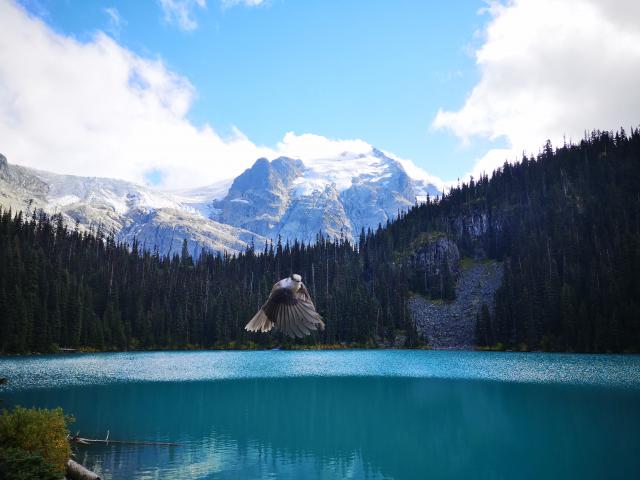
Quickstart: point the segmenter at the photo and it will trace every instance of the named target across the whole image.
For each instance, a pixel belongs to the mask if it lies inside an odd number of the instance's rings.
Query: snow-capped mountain
[[[37,208],[51,214],[61,214],[69,226],[78,223],[80,229],[96,231],[99,227],[105,233],[114,232],[117,239],[132,243],[134,239],[150,250],[158,249],[161,254],[179,253],[185,238],[191,254],[197,256],[204,250],[235,253],[244,250],[250,242],[263,243],[264,239],[254,233],[217,222],[200,214],[197,209],[183,202],[177,197],[126,181],[102,178],[61,175],[9,164],[4,156],[0,155],[0,204],[4,209],[11,208],[15,211]]]
[[[434,196],[439,195],[441,186],[438,180],[430,177],[412,164],[392,157],[374,148],[365,153],[344,152],[338,158],[307,159],[277,158],[271,161],[262,158],[234,180],[225,198],[211,201],[210,217],[218,221],[246,229],[268,238],[298,239],[306,242],[314,241],[319,232],[335,237],[343,235],[352,241],[362,229],[374,228],[397,216],[398,211],[407,209],[428,194]],[[410,176],[406,170],[412,170],[415,176]]]
[[[191,189],[175,190],[167,192],[169,194],[183,205],[190,207],[207,217],[209,217],[211,210],[211,201],[224,198],[227,194],[234,179],[228,178],[203,187],[195,188]]]
[[[196,189],[166,192],[121,180],[63,175],[8,164],[5,157],[0,155],[0,205],[18,210],[40,208],[49,213],[60,213],[70,226],[78,223],[81,228],[114,232],[117,238],[130,243],[136,238],[143,247],[166,254],[180,252],[183,239],[187,240],[190,252],[196,256],[204,250],[235,253],[243,250],[252,240],[259,249],[267,239],[299,240],[312,243],[319,234],[354,240],[362,229],[375,228],[393,218],[428,194],[434,196],[441,192],[442,184],[412,164],[371,147],[365,151],[344,153],[326,158],[292,158],[258,159],[253,166],[235,178]]]

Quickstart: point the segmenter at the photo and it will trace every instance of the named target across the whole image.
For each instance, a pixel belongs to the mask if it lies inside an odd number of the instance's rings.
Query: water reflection
[[[139,439],[181,442],[180,447],[84,447],[78,450],[79,459],[104,474],[105,478],[170,478],[174,479],[229,478],[528,478],[640,478],[638,390],[609,390],[598,387],[506,383],[500,382],[379,377],[304,377],[298,378],[229,380],[173,383],[129,383],[17,392],[4,396],[11,404],[60,406],[77,417],[76,427],[85,436],[104,437],[108,429],[112,439]]]

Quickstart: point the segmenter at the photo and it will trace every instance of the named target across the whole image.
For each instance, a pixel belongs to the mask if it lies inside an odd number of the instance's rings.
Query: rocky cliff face
[[[475,258],[483,258],[489,256],[491,251],[497,247],[498,243],[504,240],[504,234],[505,216],[509,214],[504,212],[489,211],[481,207],[479,207],[464,215],[460,215],[449,219],[447,229],[450,237],[455,239],[464,250],[466,250],[467,254]]]
[[[6,157],[0,154],[0,203],[5,208],[12,207],[14,211],[27,209],[30,206],[35,207],[44,207],[47,203],[47,196],[49,191],[49,187],[47,183],[37,176],[33,170],[8,164]]]
[[[409,287],[411,291],[433,298],[448,299],[453,299],[455,295],[454,286],[458,275],[460,263],[460,255],[457,245],[442,232],[421,233],[418,238],[414,239],[410,251],[399,256],[398,260],[409,268]]]
[[[291,188],[295,179],[302,174],[302,163],[298,160],[281,157],[272,161],[262,158],[234,180],[225,198],[220,200],[213,200],[211,218],[217,221],[246,229],[268,237],[273,237],[279,235],[282,228],[282,219],[291,203]]]
[[[184,240],[187,240],[187,248],[192,257],[198,257],[203,251],[214,252],[241,252],[252,242],[257,245],[264,244],[264,239],[251,232],[208,220],[196,213],[166,208],[146,210],[133,210],[127,216],[127,224],[118,234],[119,239],[131,245],[136,239],[142,248],[149,249],[157,249],[162,254],[180,254]]]
[[[339,195],[334,185],[328,185],[322,190],[316,190],[307,195],[294,198],[278,226],[278,233],[284,239],[298,239],[308,242],[314,242],[319,232],[334,238],[339,238],[343,236],[348,239],[353,239],[353,231],[343,204],[340,200]]]
[[[414,268],[425,271],[430,275],[438,275],[444,270],[448,268],[452,275],[456,276],[459,270],[460,254],[456,243],[444,236],[437,235],[416,249],[412,256],[412,263]]]

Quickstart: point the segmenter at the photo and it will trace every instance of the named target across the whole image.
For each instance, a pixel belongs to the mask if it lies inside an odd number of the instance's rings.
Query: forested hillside
[[[51,219],[42,214],[34,214],[28,219],[5,210],[0,217],[0,347],[3,352],[49,351],[57,346],[103,349],[234,346],[252,341],[267,346],[285,341],[280,335],[248,334],[243,327],[265,300],[274,282],[292,272],[300,272],[327,324],[324,332],[300,343],[368,342],[394,337],[396,329],[409,330],[409,342],[416,342],[404,310],[406,284],[394,281],[404,273],[382,261],[370,266],[369,281],[363,281],[363,267],[356,249],[349,242],[321,239],[314,245],[270,245],[258,253],[251,249],[235,257],[203,254],[195,262],[184,247],[182,255],[166,258],[144,251],[135,243],[130,247],[115,243],[111,236],[85,234],[68,230],[59,219]]]
[[[266,298],[273,283],[294,271],[301,274],[327,324],[326,331],[296,342],[302,344],[352,342],[374,344],[395,339],[399,330],[406,332],[407,346],[419,343],[405,304],[412,291],[434,298],[451,299],[455,275],[446,262],[437,269],[417,261],[416,252],[437,239],[448,239],[464,257],[499,259],[505,262],[504,284],[497,293],[494,317],[483,314],[478,327],[478,344],[525,348],[578,351],[640,351],[640,172],[640,130],[633,130],[632,134],[597,132],[577,145],[566,145],[554,151],[548,143],[539,157],[504,167],[492,174],[454,188],[441,201],[428,201],[376,231],[362,232],[357,247],[346,241],[321,238],[314,245],[296,244],[257,246],[235,257],[204,254],[193,260],[186,251],[169,259],[144,250],[136,243],[124,246],[102,232],[84,233],[66,227],[61,220],[34,211],[26,215],[5,210],[0,213],[0,352],[49,351],[57,346],[103,349],[207,347],[255,344],[267,347],[287,341],[278,334],[262,335],[245,333],[243,326]]]
[[[378,242],[393,244],[396,251],[404,248],[422,231],[442,231],[455,240],[462,255],[494,258],[505,261],[504,285],[497,292],[494,319],[483,314],[478,326],[478,345],[493,345],[499,342],[513,348],[598,352],[640,351],[640,181],[640,130],[634,129],[629,137],[623,130],[617,133],[595,132],[578,145],[566,145],[553,151],[549,142],[537,158],[524,158],[516,165],[506,164],[490,178],[484,177],[454,189],[439,204],[432,203],[415,208],[400,220],[377,234]]]

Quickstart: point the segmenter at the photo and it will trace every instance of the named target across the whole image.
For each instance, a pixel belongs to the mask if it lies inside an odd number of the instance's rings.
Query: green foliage
[[[4,479],[19,480],[57,480],[63,478],[58,470],[51,465],[47,463],[41,455],[32,453],[18,448],[8,448],[0,447],[0,478]]]
[[[640,282],[636,279],[640,267],[640,135],[637,129],[628,138],[624,131],[612,134],[606,132],[596,133],[579,145],[565,146],[554,151],[548,149],[535,160],[526,161],[526,166],[504,168],[494,183],[510,184],[510,203],[514,206],[517,217],[509,222],[510,243],[505,250],[505,281],[496,298],[496,317],[493,323],[497,339],[516,348],[598,352],[640,351]]]
[[[11,411],[3,410],[0,416],[0,446],[4,448],[16,448],[41,456],[46,464],[50,466],[55,472],[61,475],[64,471],[64,466],[71,453],[70,447],[67,438],[67,424],[74,420],[70,417],[66,417],[61,408],[53,409],[29,409],[18,406]]]
[[[467,270],[473,266],[474,266],[475,262],[472,258],[468,257],[463,257],[460,261],[460,269],[464,271],[465,270]]]
[[[400,262],[405,261],[415,253],[419,249],[440,238],[446,238],[446,234],[444,232],[434,231],[430,231],[426,232],[421,232],[411,239],[410,243],[402,249],[396,248],[394,252],[394,260],[399,263]]]
[[[267,348],[287,342],[299,345],[379,342],[390,339],[394,329],[415,330],[406,313],[407,267],[395,267],[388,262],[393,246],[379,245],[371,231],[360,249],[342,239],[333,241],[319,236],[315,245],[270,243],[258,252],[253,246],[238,256],[216,255],[206,251],[194,260],[184,245],[180,255],[162,257],[142,248],[136,242],[131,246],[116,243],[113,237],[99,231],[85,233],[68,230],[59,217],[51,217],[35,211],[27,221],[21,212],[13,216],[12,211],[0,211],[0,353],[46,352],[57,345],[82,351],[169,348]],[[267,335],[246,332],[243,327],[267,298],[273,283],[292,272],[301,273],[319,312],[327,324],[326,330],[304,339],[288,340],[277,332]]]
[[[549,144],[537,158],[523,158],[519,164],[506,164],[494,172],[490,180],[487,175],[453,189],[440,202],[429,202],[411,210],[378,234],[400,251],[408,247],[420,232],[438,231],[455,241],[462,257],[489,258],[504,261],[505,273],[503,284],[496,294],[495,311],[488,320],[482,317],[478,339],[480,345],[502,345],[510,349],[598,352],[640,352],[640,282],[637,274],[640,270],[640,130],[634,129],[629,137],[625,132],[594,132],[577,145],[566,145],[553,151]]]
[[[485,351],[506,351],[506,347],[501,343],[499,342],[494,345],[486,346],[481,346],[483,345],[476,346],[476,350]]]
[[[505,262],[505,276],[490,317],[483,316],[479,343],[516,348],[602,352],[640,351],[640,178],[640,129],[630,133],[595,132],[577,145],[566,145],[554,151],[548,144],[537,158],[524,158],[520,164],[506,164],[489,178],[485,175],[451,190],[444,198],[423,203],[375,230],[362,231],[357,246],[343,239],[332,240],[318,236],[316,244],[272,243],[233,256],[204,253],[197,259],[191,259],[185,244],[180,253],[165,258],[138,245],[120,244],[100,230],[84,233],[66,228],[60,216],[50,218],[39,212],[0,211],[0,353],[45,352],[56,345],[84,350],[113,350],[167,348],[223,348],[360,344],[374,345],[393,342],[395,330],[406,330],[408,345],[417,345],[417,334],[405,307],[409,291],[447,300],[454,299],[455,274],[449,267],[417,272],[408,260],[417,247],[444,236],[455,242],[462,258],[488,258]],[[301,274],[328,328],[308,338],[296,340],[245,332],[243,327],[266,298],[274,282],[293,272]]]

